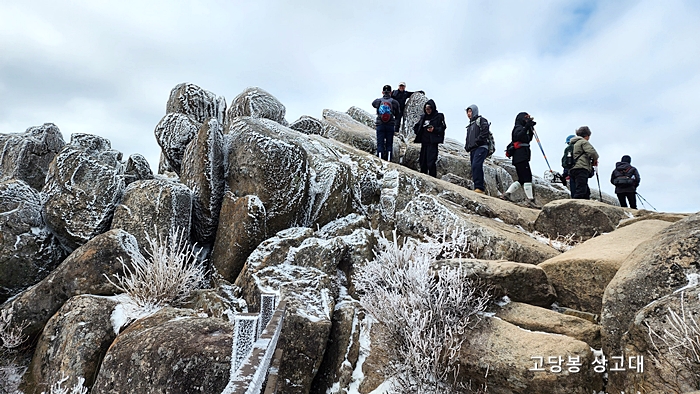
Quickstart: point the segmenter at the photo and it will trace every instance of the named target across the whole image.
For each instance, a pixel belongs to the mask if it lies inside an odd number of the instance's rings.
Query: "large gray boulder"
[[[70,143],[63,148],[51,163],[44,187],[42,191],[45,200],[42,210],[42,215],[47,224],[67,249],[73,250],[97,235],[108,230],[117,204],[121,198],[125,188],[124,175],[124,166],[121,162],[122,153],[112,149],[109,141],[101,137],[87,134],[72,134]]]
[[[309,134],[324,135],[324,125],[321,121],[310,116],[303,115],[297,120],[292,123],[289,127],[294,130],[298,131],[305,134]]]
[[[168,236],[178,234],[182,231],[184,239],[189,239],[192,213],[192,193],[185,185],[164,179],[155,179],[135,182],[127,187],[121,202],[116,208],[112,225],[112,229],[121,229],[133,235],[138,241],[139,248],[144,254],[148,249],[147,236],[154,240],[166,240]]]
[[[194,311],[165,308],[150,316],[136,321],[119,334],[105,355],[95,382],[91,392],[108,394],[175,393],[221,393],[229,381],[231,364],[233,325],[221,319],[198,316]]]
[[[46,277],[60,262],[66,254],[53,234],[47,229],[41,216],[41,199],[39,193],[24,181],[18,180],[7,180],[0,183],[0,304],[9,298]]]
[[[39,339],[23,386],[24,394],[48,392],[52,384],[66,377],[69,379],[63,383],[63,387],[72,387],[78,384],[78,378],[85,378],[84,387],[92,387],[103,356],[117,335],[111,319],[114,309],[119,303],[111,298],[84,295],[71,298],[48,322]]]
[[[263,202],[256,196],[235,197],[231,192],[226,192],[223,201],[217,231],[217,235],[210,258],[212,264],[223,278],[231,282],[235,281],[249,256],[266,237],[266,212]]]
[[[232,100],[227,115],[227,121],[231,122],[234,118],[243,116],[257,118],[264,118],[269,119],[286,126],[288,124],[285,119],[286,109],[284,105],[274,96],[263,89],[258,87],[248,87],[241,93]]]
[[[184,153],[180,176],[180,180],[192,190],[193,197],[192,216],[192,231],[194,240],[201,244],[211,244],[215,238],[224,191],[225,181],[224,150],[223,143],[222,124],[213,118],[203,124],[195,137],[189,144]]]
[[[189,117],[194,121],[200,124],[204,123],[212,118],[218,121],[222,126],[225,122],[226,104],[225,98],[221,96],[217,96],[213,93],[203,89],[196,85],[189,83],[181,83],[172,89],[166,107],[166,113],[178,113],[183,114]]]
[[[374,115],[356,106],[352,106],[345,112],[355,120],[373,129],[375,128],[376,115]]]
[[[665,228],[648,241],[641,244],[633,251],[619,269],[606,288],[603,296],[601,320],[603,339],[603,349],[606,354],[620,354],[621,338],[633,322],[637,312],[653,301],[672,293],[687,284],[690,278],[697,277],[700,273],[700,212]]]
[[[65,144],[60,130],[53,123],[45,123],[44,125],[28,128],[24,133],[8,134],[0,134],[0,181],[11,179],[18,179],[24,181],[36,190],[41,190],[45,183],[45,179],[48,172],[49,165],[58,152],[62,149]]]
[[[400,128],[400,134],[408,141],[413,141],[415,137],[415,134],[412,127],[419,121],[424,112],[424,106],[428,99],[425,95],[419,92],[415,92],[406,101],[403,117],[403,122]]]
[[[197,133],[202,124],[181,113],[168,113],[163,117],[154,130],[155,137],[162,151],[161,156],[161,161],[159,167],[159,173],[163,174],[167,171],[172,171],[179,174],[182,163],[182,157],[187,146]]]
[[[580,200],[569,199],[554,201],[545,205],[534,224],[535,230],[554,239],[558,237],[572,236],[577,240],[586,240],[598,235],[614,231],[621,220],[632,216],[622,208],[592,200]]]
[[[357,121],[347,114],[341,112],[325,109],[323,112],[324,132],[323,136],[336,140],[368,153],[372,154],[376,154],[376,133],[375,129]],[[395,149],[393,156],[398,158],[398,149]],[[395,139],[395,148],[399,147]]]
[[[124,174],[125,184],[127,185],[133,182],[140,180],[148,180],[154,178],[153,173],[147,160],[143,155],[139,154],[132,154],[128,159],[126,165]]]
[[[92,239],[69,255],[60,265],[41,281],[2,305],[2,311],[8,311],[12,309],[15,321],[20,322],[25,322],[29,325],[23,332],[31,340],[35,339],[42,331],[46,323],[61,307],[68,300],[74,296],[83,294],[106,295],[112,295],[119,291],[106,278],[112,278],[116,274],[123,275],[122,263],[129,265],[138,254],[138,246],[135,238],[123,230],[111,230]]]
[[[602,307],[602,300],[605,289],[623,263],[637,246],[648,241],[659,232],[668,227],[671,223],[658,220],[644,220],[591,239],[567,251],[544,262],[539,265],[544,271],[557,292],[559,305],[599,315]]]

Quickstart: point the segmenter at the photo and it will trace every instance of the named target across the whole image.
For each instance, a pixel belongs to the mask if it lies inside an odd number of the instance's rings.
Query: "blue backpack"
[[[385,123],[389,122],[392,118],[392,111],[391,102],[387,100],[388,101],[383,101],[381,102],[379,108],[378,106],[377,112],[380,117],[381,121]]]

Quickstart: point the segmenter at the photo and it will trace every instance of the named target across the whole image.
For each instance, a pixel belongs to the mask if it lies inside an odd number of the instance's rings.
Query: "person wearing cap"
[[[397,100],[393,99],[390,94],[392,90],[390,85],[384,85],[382,92],[382,97],[376,99],[372,102],[372,106],[377,109],[377,117],[375,123],[376,127],[377,147],[377,153],[379,157],[385,160],[391,161],[391,154],[393,151],[393,139],[396,120],[400,115],[400,106]]]
[[[621,161],[616,163],[616,166],[611,175],[611,182],[615,187],[615,192],[622,207],[627,207],[627,201],[629,201],[629,207],[633,209],[637,209],[636,198],[636,190],[642,180],[637,169],[631,165],[631,157],[627,155],[622,156]]]
[[[400,113],[395,123],[395,127],[394,132],[398,134],[400,129],[401,121],[404,115],[405,105],[408,98],[416,92],[406,91],[406,82],[400,82],[397,90],[392,91],[391,96],[393,98],[399,103],[400,109]],[[419,90],[420,93],[425,94],[423,90]]]

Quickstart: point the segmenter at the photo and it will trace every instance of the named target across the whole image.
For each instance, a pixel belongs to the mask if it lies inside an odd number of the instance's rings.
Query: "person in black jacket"
[[[406,91],[406,82],[400,82],[398,90],[392,90],[391,97],[395,99],[399,104],[400,112],[396,120],[394,131],[397,135],[400,129],[401,121],[404,115],[406,101],[410,97],[416,92]],[[419,93],[425,94],[423,90],[418,90]]]
[[[483,166],[484,161],[488,155],[489,149],[490,125],[487,119],[479,115],[479,110],[477,106],[473,104],[466,108],[466,111],[469,121],[466,138],[465,149],[470,155],[472,178],[474,185],[474,192],[481,194],[485,194],[485,184]]]
[[[637,209],[636,200],[636,190],[642,180],[637,169],[631,165],[631,157],[625,154],[621,159],[621,161],[616,163],[616,166],[611,175],[611,182],[615,187],[615,192],[622,207],[627,207],[627,201],[629,201],[629,206],[633,209]]]
[[[529,163],[531,156],[530,143],[534,135],[533,130],[536,123],[533,118],[526,112],[521,112],[516,116],[515,123],[512,133],[512,141],[509,147],[508,155],[511,155],[513,165],[515,166],[518,180],[512,183],[501,198],[508,199],[512,193],[522,186],[527,197],[530,201],[534,200],[531,169]]]
[[[416,135],[414,142],[421,143],[421,148],[419,160],[420,170],[422,173],[426,173],[434,177],[437,177],[436,165],[438,154],[438,145],[444,142],[446,125],[443,114],[439,113],[433,100],[429,99],[424,106],[424,113],[419,120],[414,126],[414,131]]]
[[[391,98],[391,85],[384,85],[382,92],[382,97],[376,99],[372,102],[372,106],[377,109],[377,117],[375,123],[376,127],[377,147],[377,153],[379,157],[385,160],[391,161],[391,155],[393,151],[393,142],[395,123],[400,114],[400,108],[399,104],[395,99]]]

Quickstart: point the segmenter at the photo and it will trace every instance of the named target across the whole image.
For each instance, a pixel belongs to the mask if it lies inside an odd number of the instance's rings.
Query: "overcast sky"
[[[583,124],[592,128],[591,142],[600,154],[601,186],[606,193],[615,193],[608,176],[623,154],[629,154],[643,179],[638,192],[660,211],[693,212],[700,211],[700,179],[697,167],[700,159],[700,1],[408,1],[384,3],[373,1],[130,1],[0,1],[0,133],[15,133],[48,122],[57,124],[68,142],[72,133],[92,133],[108,138],[125,156],[141,152],[156,169],[160,151],[152,131],[164,114],[171,88],[188,81],[227,99],[227,103],[248,86],[260,86],[274,95],[285,105],[290,123],[304,114],[319,118],[325,108],[343,111],[354,105],[372,112],[371,101],[379,96],[382,85],[407,81],[408,90],[424,90],[446,117],[448,137],[464,141],[467,119],[463,110],[470,104],[478,105],[483,116],[490,120],[500,155],[509,141],[516,113],[526,110],[536,118],[538,134],[552,166],[558,171],[565,138]],[[538,148],[533,146],[532,173],[542,176],[547,166]]]

